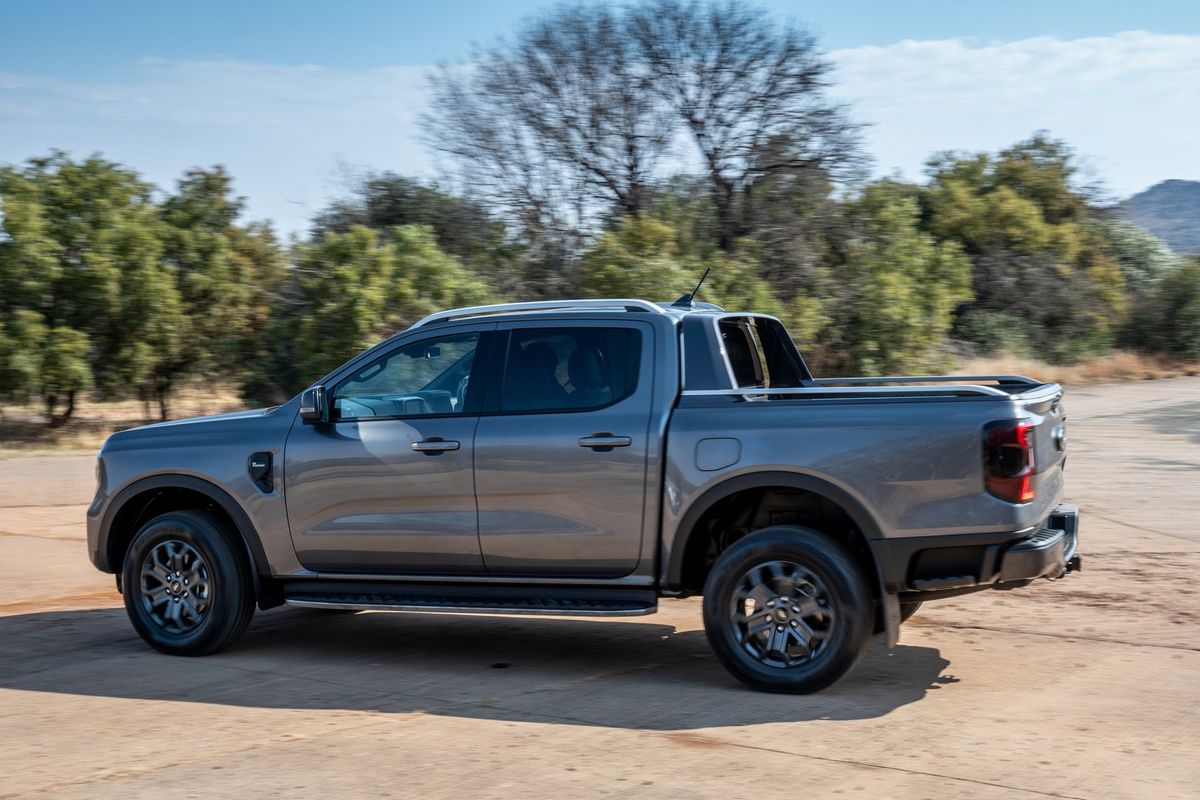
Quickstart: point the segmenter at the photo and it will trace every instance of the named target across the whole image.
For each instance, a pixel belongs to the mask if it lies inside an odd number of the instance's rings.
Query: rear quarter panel
[[[1031,416],[1020,402],[1006,398],[910,398],[746,401],[725,397],[683,397],[670,422],[667,451],[663,534],[668,546],[689,532],[679,530],[680,522],[693,504],[728,479],[760,471],[796,472],[823,480],[850,494],[871,517],[876,538],[1015,531],[1039,524],[1062,497],[1061,469],[1047,469],[1039,480],[1037,500],[1020,506],[1006,503],[986,494],[983,484],[981,434],[985,422]],[[718,469],[697,462],[697,449],[705,438],[735,438],[740,445],[738,461]]]

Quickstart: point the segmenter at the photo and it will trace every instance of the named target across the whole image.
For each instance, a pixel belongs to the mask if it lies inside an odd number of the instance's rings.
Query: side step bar
[[[285,603],[299,607],[359,610],[469,613],[474,614],[517,614],[579,616],[632,616],[652,614],[657,610],[657,598],[652,589],[533,586],[390,584],[377,582],[322,581],[318,579],[290,582],[284,586]]]

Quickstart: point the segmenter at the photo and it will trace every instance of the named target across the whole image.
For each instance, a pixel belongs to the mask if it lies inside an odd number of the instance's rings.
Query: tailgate
[[[997,499],[1022,506],[1022,515],[1029,523],[1038,523],[1046,517],[1062,497],[1062,473],[1065,456],[1066,437],[1061,387],[1055,384],[1042,385],[1011,397],[1010,417],[989,422],[984,428],[983,453],[984,482],[986,491]]]
[[[1047,384],[1035,390],[1015,396],[1014,399],[1025,412],[1026,422],[1030,424],[1029,439],[1032,446],[1032,457],[1034,472],[1032,485],[1036,492],[1034,503],[1045,508],[1046,514],[1050,513],[1062,498],[1062,471],[1065,463],[1067,438],[1065,424],[1066,420],[1062,388],[1056,384]]]
[[[1035,454],[1035,472],[1040,476],[1055,470],[1061,470],[1065,457],[1066,440],[1065,411],[1062,403],[1063,391],[1057,384],[1050,384],[1036,391],[1021,395],[1016,398],[1034,423],[1033,434],[1033,443]]]

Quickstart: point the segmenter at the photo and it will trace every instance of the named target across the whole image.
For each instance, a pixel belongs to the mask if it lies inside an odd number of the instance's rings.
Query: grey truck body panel
[[[635,378],[627,395],[597,409],[510,413],[499,408],[483,379],[499,380],[502,359],[477,357],[465,385],[476,400],[457,399],[457,413],[388,416],[315,423],[301,419],[299,397],[276,408],[147,426],[115,433],[100,451],[100,482],[88,514],[89,552],[99,569],[116,572],[131,531],[120,529],[156,492],[172,485],[211,496],[234,520],[261,579],[398,580],[647,587],[663,593],[679,592],[687,542],[699,517],[732,492],[757,486],[783,486],[817,494],[840,506],[871,546],[880,587],[889,594],[906,591],[906,557],[935,541],[1010,542],[1043,528],[1062,499],[1062,391],[1057,385],[992,375],[987,386],[946,379],[814,381],[796,353],[802,377],[783,389],[739,388],[719,325],[752,316],[768,329],[770,317],[727,314],[714,308],[606,307],[599,301],[576,308],[532,309],[497,315],[436,319],[389,338],[317,381],[332,388],[403,348],[478,334],[481,350],[503,347],[524,329],[628,329],[637,345]],[[1035,501],[1019,504],[1002,501],[985,492],[981,448],[982,428],[995,420],[1029,421],[1038,455]],[[271,490],[253,481],[247,467],[255,453],[272,456]],[[413,445],[453,441],[454,449],[418,452]],[[619,446],[598,448],[590,437],[617,437]]]

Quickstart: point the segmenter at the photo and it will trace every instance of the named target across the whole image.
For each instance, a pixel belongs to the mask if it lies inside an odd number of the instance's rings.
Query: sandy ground
[[[630,622],[376,614],[338,615],[283,608],[260,614],[239,644],[224,654],[197,660],[164,657],[147,649],[129,627],[109,577],[93,571],[85,556],[83,515],[92,490],[92,460],[74,455],[0,460],[5,479],[0,489],[0,798],[368,797],[750,797],[1193,798],[1200,796],[1200,594],[1200,378],[1083,388],[1069,393],[1069,499],[1084,508],[1084,573],[1012,593],[991,592],[925,606],[903,631],[901,645],[890,653],[876,647],[847,680],[815,697],[771,696],[742,689],[710,658],[696,600],[664,602],[660,614]]]

